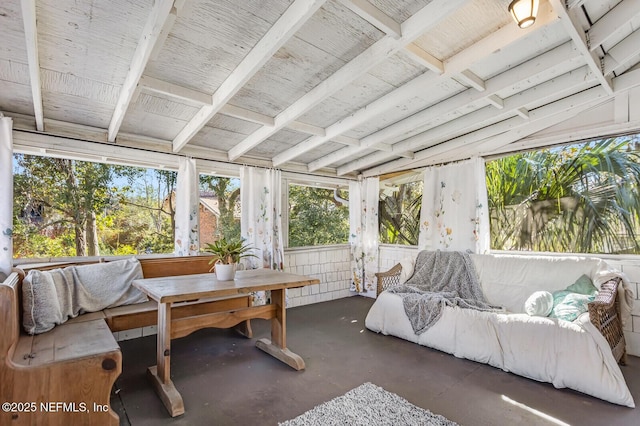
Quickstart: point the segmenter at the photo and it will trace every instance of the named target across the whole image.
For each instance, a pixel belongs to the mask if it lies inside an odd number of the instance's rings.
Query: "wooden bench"
[[[26,270],[33,269],[26,267],[11,274],[0,286],[0,392],[2,402],[13,403],[13,410],[0,412],[0,424],[31,425],[118,425],[118,416],[109,405],[111,389],[122,370],[122,354],[112,332],[157,325],[157,304],[153,301],[107,309],[97,312],[82,314],[42,334],[28,335],[22,331],[22,280]],[[140,259],[144,278],[204,273],[209,271],[209,256],[154,258]],[[172,317],[179,318],[252,306],[251,295],[225,299],[189,301],[172,307]],[[249,338],[253,334],[248,319],[235,328]],[[41,271],[67,266],[73,263],[38,266]]]

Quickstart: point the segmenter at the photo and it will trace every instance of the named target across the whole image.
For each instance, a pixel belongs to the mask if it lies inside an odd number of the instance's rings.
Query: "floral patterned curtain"
[[[368,296],[375,297],[375,276],[378,266],[378,228],[379,178],[368,178],[362,181],[350,183],[349,190],[350,237],[352,280],[350,291],[364,293]]]
[[[11,118],[0,115],[0,183],[0,220],[0,281],[4,279],[11,271],[13,262],[12,257],[13,249],[12,245],[13,215],[13,175],[12,156],[13,152],[12,127],[13,123]]]
[[[177,256],[191,256],[199,254],[199,176],[197,172],[195,159],[191,158],[180,158],[179,167],[177,178],[175,200],[176,204],[175,217],[175,245],[174,254]]]
[[[283,240],[281,232],[282,225],[281,220],[281,171],[272,169],[262,169],[244,166],[240,169],[241,189],[241,233],[246,242],[253,247],[258,258],[246,258],[249,268],[267,268],[279,270],[283,270]]]
[[[485,172],[485,164],[483,158],[475,158],[466,161],[442,166],[430,167],[425,171],[419,240],[419,249],[457,251],[463,251],[470,250],[475,253],[487,253],[490,248],[488,205]]]
[[[282,189],[281,171],[273,169],[266,169],[244,166],[240,168],[241,192],[241,236],[253,248],[257,258],[250,257],[245,259],[245,265],[249,268],[268,268],[282,271],[284,260],[281,211]],[[262,291],[254,296],[254,304],[265,304],[267,296]]]

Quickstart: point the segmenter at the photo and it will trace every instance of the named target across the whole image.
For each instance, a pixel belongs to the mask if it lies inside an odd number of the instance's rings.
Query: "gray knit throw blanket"
[[[441,316],[445,306],[455,306],[483,311],[489,311],[500,310],[487,303],[480,287],[472,260],[467,253],[457,252],[427,251],[419,251],[415,265],[414,273],[408,281],[401,285],[388,289],[390,293],[399,294],[402,298],[405,311],[416,334],[421,334],[434,325]]]

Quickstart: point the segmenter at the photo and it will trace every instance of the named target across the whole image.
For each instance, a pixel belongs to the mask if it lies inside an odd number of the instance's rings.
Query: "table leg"
[[[287,349],[286,344],[286,301],[284,288],[277,290],[271,290],[271,303],[276,305],[276,317],[271,319],[271,340],[266,338],[259,339],[256,343],[257,347],[297,370],[301,370],[305,368],[305,362],[300,356]]]
[[[185,412],[182,398],[170,378],[171,338],[171,303],[158,303],[158,310],[157,349],[157,365],[148,368],[148,373],[161,400],[172,417],[175,417]]]

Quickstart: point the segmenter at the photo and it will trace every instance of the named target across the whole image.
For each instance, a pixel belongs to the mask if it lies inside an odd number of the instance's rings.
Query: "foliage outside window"
[[[200,175],[199,181],[200,195],[200,242],[201,248],[222,238],[233,240],[241,237],[240,182],[238,178],[230,178],[207,175]]]
[[[630,137],[619,137],[513,155],[486,163],[486,172],[491,224],[491,249],[586,253],[640,253],[640,247],[638,238],[640,211],[640,164],[639,139],[637,135]]]
[[[348,243],[349,229],[349,220],[348,191],[340,190],[334,195],[334,190],[330,189],[290,184],[289,189],[289,247],[313,246]]]
[[[171,171],[138,168],[64,159],[25,155],[14,155],[14,258],[78,256],[121,255],[144,253],[168,253],[173,251],[174,219],[175,207],[169,194],[175,189],[176,173]]]
[[[380,242],[383,243],[405,245],[417,245],[419,233],[420,215],[422,200],[423,181],[421,179],[412,181],[400,182],[381,182],[381,186],[379,206],[379,226]],[[421,176],[413,176],[414,180]]]

